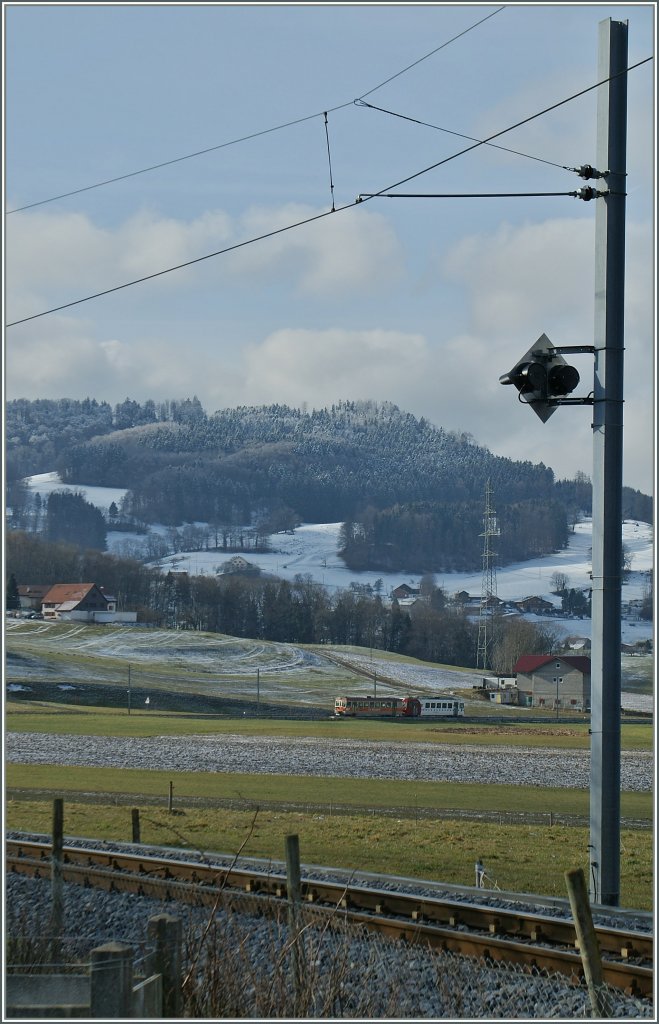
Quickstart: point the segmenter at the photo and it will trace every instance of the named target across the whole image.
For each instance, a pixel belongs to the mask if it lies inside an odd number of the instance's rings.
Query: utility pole
[[[623,367],[627,85],[628,23],[607,19],[599,24],[598,82],[607,80],[598,91],[596,167],[606,180],[607,193],[596,202],[595,300],[594,332],[595,362],[593,402],[593,489],[591,715],[590,861],[589,895],[593,902],[617,907],[620,893],[620,746],[621,662]]]

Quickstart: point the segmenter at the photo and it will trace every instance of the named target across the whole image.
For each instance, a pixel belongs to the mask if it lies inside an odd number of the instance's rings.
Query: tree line
[[[6,557],[7,593],[15,593],[15,584],[75,582],[94,582],[116,598],[121,610],[137,610],[139,623],[167,628],[190,629],[221,633],[239,637],[291,643],[352,645],[405,654],[422,660],[475,668],[479,625],[469,618],[461,604],[453,601],[427,577],[424,583],[424,599],[408,608],[384,601],[381,596],[356,585],[333,594],[304,574],[291,582],[272,577],[249,577],[236,574],[214,576],[165,573],[148,568],[136,560],[117,557],[67,543],[54,543],[20,530],[7,533]],[[500,620],[491,669],[507,674],[521,653],[553,653],[559,640],[551,630],[521,621]]]
[[[62,479],[68,485],[96,485],[128,488],[117,522],[143,529],[158,522],[174,529],[205,521],[214,532],[244,528],[264,533],[273,522],[343,522],[345,562],[353,569],[428,571],[477,570],[481,565],[483,496],[489,480],[502,528],[498,551],[501,564],[542,555],[565,546],[570,526],[591,509],[591,481],[580,472],[573,481],[555,481],[551,468],[494,456],[467,434],[443,430],[388,403],[344,402],[310,412],[279,405],[220,410],[209,417],[197,398],[178,401],[140,403],[127,399],[113,408],[90,399],[8,403],[7,458],[14,468],[8,475],[8,506],[12,511],[11,527],[30,528],[23,512],[19,478],[14,475],[22,453],[47,451]],[[652,498],[624,488],[624,516],[652,522]],[[85,532],[80,543],[89,543]]]
[[[474,502],[457,504],[419,503],[412,505],[398,505],[382,510],[368,507],[358,521],[346,521],[341,528],[339,552],[351,570],[369,569],[379,571],[438,572],[471,571],[481,563],[483,551],[483,508]],[[501,565],[547,554],[565,547],[568,540],[568,526],[564,507],[557,501],[529,500],[512,504],[503,504],[498,519],[500,534],[496,539],[497,563]]]

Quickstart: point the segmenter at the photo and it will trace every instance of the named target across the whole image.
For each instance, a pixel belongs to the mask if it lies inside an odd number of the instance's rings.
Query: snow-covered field
[[[265,572],[292,581],[297,574],[308,575],[316,582],[332,590],[348,589],[352,582],[375,587],[386,597],[399,583],[419,584],[420,575],[401,573],[356,573],[347,569],[337,552],[340,523],[302,525],[292,534],[278,534],[270,538],[274,551],[264,554],[246,554],[247,559]],[[590,582],[590,551],[592,543],[592,521],[588,520],[577,524],[566,549],[549,556],[497,569],[497,594],[506,601],[537,595],[558,604],[558,598],[551,593],[551,578],[556,571],[566,575],[570,587],[587,587]],[[375,650],[366,666],[364,656],[340,652],[343,659],[362,669],[367,668],[378,674],[382,693],[389,689],[383,676],[395,686],[423,692],[472,686],[470,674],[380,660]],[[631,520],[623,525],[623,541],[630,555],[632,571],[622,590],[623,607],[630,601],[642,599],[654,561],[652,526]],[[220,651],[192,651],[179,635],[148,633],[147,651],[131,636],[130,658],[141,661],[182,656],[188,665],[191,659],[215,659]],[[106,511],[112,501],[120,504],[124,489],[62,485],[55,473],[38,475],[29,480],[29,488],[45,497],[54,489],[79,490],[89,501]],[[215,575],[229,557],[217,551],[178,553],[159,562],[162,571],[187,569],[190,573]],[[303,656],[293,648],[284,656],[278,645],[266,645],[274,661],[270,668],[264,649],[254,652],[262,672],[297,669]],[[480,573],[436,574],[436,583],[451,595],[461,589],[478,596],[482,585]],[[590,638],[591,621],[528,615],[529,620],[544,624],[563,635]],[[622,641],[628,643],[653,637],[653,625],[626,614],[622,622]],[[621,704],[629,709],[652,710],[652,695],[624,692]],[[226,673],[254,672],[255,662],[241,649],[233,664],[222,665]],[[94,650],[95,655],[111,654],[114,641],[126,647],[126,634],[105,634],[105,650]],[[119,551],[128,534],[108,534],[108,549]],[[230,647],[222,642],[225,661]]]
[[[291,581],[299,574],[311,576],[314,581],[332,590],[348,589],[352,582],[377,588],[380,580],[382,596],[387,597],[393,588],[403,583],[418,587],[420,574],[355,572],[347,568],[337,552],[340,523],[305,524],[297,528],[294,534],[277,534],[271,537],[272,551],[266,554],[246,552],[244,556],[264,572]],[[560,599],[550,591],[554,572],[561,572],[568,578],[568,587],[581,588],[590,586],[590,551],[592,544],[592,521],[588,519],[577,524],[566,549],[550,555],[497,569],[497,594],[503,600],[519,600],[531,596],[539,596],[560,607]],[[631,572],[621,591],[623,604],[643,598],[654,562],[653,530],[650,524],[628,520],[623,526],[623,542],[631,558]],[[55,472],[29,477],[28,488],[44,497],[53,490],[64,489],[82,492],[88,500],[105,511],[113,500],[119,505],[126,489],[61,484]],[[156,563],[166,572],[171,569],[186,570],[192,574],[215,575],[231,556],[217,551],[178,552]],[[475,596],[481,593],[481,573],[448,573],[435,575],[435,580],[449,595],[464,590]],[[622,639],[626,644],[653,637],[653,624],[626,615],[622,623]],[[566,619],[552,616],[547,622],[564,635],[574,635],[590,638],[590,620]],[[136,535],[109,532],[108,550],[120,552],[127,539],[144,540]],[[158,532],[166,532],[165,527],[153,527]],[[533,621],[543,621],[535,616],[527,616]]]

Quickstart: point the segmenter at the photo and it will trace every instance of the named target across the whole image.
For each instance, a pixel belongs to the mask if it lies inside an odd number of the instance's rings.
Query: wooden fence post
[[[130,1018],[132,1013],[133,965],[133,952],[130,946],[117,942],[111,942],[91,951],[90,999],[90,1017],[95,1018]]]
[[[52,903],[51,930],[55,938],[61,934],[63,919],[63,891],[62,868],[63,844],[63,798],[54,798],[53,803],[52,834],[51,869]]]
[[[155,944],[153,971],[162,975],[162,1017],[180,1017],[182,1004],[182,923],[179,918],[164,913],[150,917],[147,927],[148,938]]]
[[[169,783],[169,787],[168,810],[171,814],[173,810],[173,783],[171,780]]]
[[[299,929],[299,908],[301,897],[301,881],[299,843],[299,837],[295,835],[287,835],[285,840],[287,883],[288,911],[288,919],[291,948],[291,963],[294,1005],[294,1015],[298,1017],[300,1010],[301,982],[301,937]]]
[[[600,951],[595,932],[583,869],[579,868],[565,873],[570,904],[575,924],[577,936],[593,1017],[611,1017],[607,1011],[605,995],[603,989],[603,977]]]
[[[131,813],[132,823],[132,842],[139,844],[141,840],[140,837],[140,818],[139,809],[133,808]]]

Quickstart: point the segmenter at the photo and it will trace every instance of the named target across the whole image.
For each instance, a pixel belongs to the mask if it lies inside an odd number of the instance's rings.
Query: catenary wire
[[[330,190],[332,206],[330,211],[335,212],[334,191],[334,186],[332,173],[332,169],[329,137],[327,112],[325,112],[324,117],[325,130],[327,146],[328,163],[329,171]]]
[[[227,253],[257,242],[286,232],[321,219],[335,212],[340,212],[355,205],[353,201],[341,207],[317,214],[296,222],[260,235],[229,246],[222,249],[188,261],[100,291],[81,298],[7,324],[7,328],[71,307],[161,276]]]
[[[615,75],[594,84],[494,134],[395,183],[369,195],[362,200],[358,199],[332,210],[320,213],[283,227],[243,241],[214,252],[95,293],[6,324],[7,328],[12,327],[132,286],[227,253],[327,217],[336,212],[342,212],[355,206],[381,196],[385,193],[487,143],[564,105],[599,87],[612,79],[628,72],[653,59],[649,57]]]
[[[596,83],[521,120],[512,125],[489,136],[429,166],[374,193],[370,194],[373,198],[400,186],[414,179],[488,143],[497,138],[557,109],[570,102],[633,70],[654,59],[653,57],[648,57],[625,69]]]
[[[120,175],[41,200],[22,205],[6,212],[6,216],[111,184],[191,159],[303,123],[353,105],[357,101],[353,99],[330,108],[326,111],[319,112],[286,122],[216,145]],[[427,54],[366,92],[360,98],[368,96],[476,28],[493,16],[506,8],[502,7],[468,27]]]
[[[381,198],[500,198],[527,197],[580,197],[576,190],[566,192],[537,192],[503,193],[420,193],[413,194],[409,193],[361,193],[358,199],[363,200],[377,196]]]
[[[450,39],[399,72],[391,76],[367,92],[363,93],[358,99],[362,99],[366,96],[370,95],[403,74],[415,67],[422,62],[457,40],[495,15],[506,9],[504,5],[486,16],[477,22]]]
[[[482,141],[471,136],[439,126],[393,111],[365,102],[361,98],[354,101],[356,106],[362,106],[374,110],[426,127],[475,142]],[[577,169],[507,147],[501,146],[494,143],[484,143],[489,146],[511,154],[543,163],[572,172]]]

